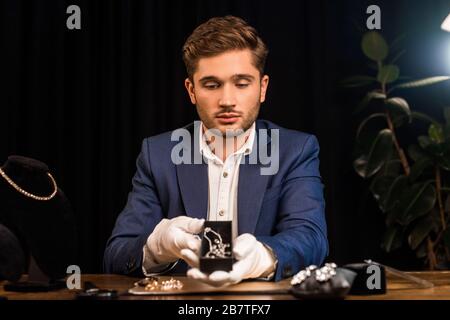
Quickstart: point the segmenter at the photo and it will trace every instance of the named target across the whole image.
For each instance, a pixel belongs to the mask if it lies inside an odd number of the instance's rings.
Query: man
[[[257,119],[261,103],[265,101],[269,78],[264,72],[267,48],[254,29],[239,17],[228,16],[211,19],[197,28],[187,40],[183,48],[183,57],[189,77],[184,81],[191,101],[195,105],[201,121],[184,128],[190,135],[189,146],[183,149],[186,161],[180,161],[174,156],[178,141],[174,141],[175,132],[164,133],[144,140],[127,205],[118,218],[105,252],[105,271],[126,274],[142,271],[147,275],[169,272],[186,272],[189,264],[188,276],[216,286],[227,285],[246,279],[257,278],[278,280],[292,275],[310,264],[321,265],[328,252],[322,183],[319,171],[319,146],[314,136],[280,127],[270,122]],[[221,271],[205,274],[199,270],[200,239],[198,235],[202,230],[205,219],[216,221],[232,221],[234,239],[233,244],[233,255],[236,260],[230,272]],[[276,163],[266,172],[268,161],[259,161],[260,156],[269,147]],[[200,157],[200,163],[192,162]]]

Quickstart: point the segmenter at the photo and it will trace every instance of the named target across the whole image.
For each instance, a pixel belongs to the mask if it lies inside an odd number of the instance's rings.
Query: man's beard
[[[240,135],[249,129],[253,124],[257,118],[259,113],[260,103],[253,108],[251,112],[247,114],[245,118],[241,114],[242,123],[239,128],[226,128],[224,133],[221,129],[220,131],[224,139],[225,138],[234,137]],[[200,109],[197,104],[197,111],[203,123],[206,128],[215,131],[220,129],[215,127],[214,119],[210,119],[206,116],[202,116],[202,113],[198,111]],[[229,111],[232,112],[232,110]]]

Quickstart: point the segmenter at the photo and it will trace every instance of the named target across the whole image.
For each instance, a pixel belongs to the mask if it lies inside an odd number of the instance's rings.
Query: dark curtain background
[[[47,163],[72,203],[76,214],[79,242],[79,264],[83,272],[100,272],[104,247],[118,215],[126,202],[142,138],[182,126],[196,119],[195,109],[189,102],[183,86],[185,74],[180,51],[185,39],[196,26],[213,16],[232,14],[241,16],[258,29],[270,49],[267,71],[271,78],[267,101],[262,107],[260,118],[265,118],[286,127],[312,133],[318,136],[321,147],[321,172],[324,178],[330,246],[330,260],[342,263],[357,261],[368,257],[408,269],[421,268],[419,264],[406,249],[386,255],[379,248],[384,221],[367,189],[367,183],[361,180],[352,169],[352,151],[357,120],[351,113],[364,90],[344,90],[338,86],[339,80],[350,75],[368,72],[366,62],[360,50],[360,41],[367,17],[366,8],[371,4],[378,4],[382,11],[382,33],[391,41],[401,34],[405,35],[402,45],[407,49],[401,66],[407,75],[414,78],[450,73],[450,36],[439,30],[440,23],[450,11],[450,1],[362,1],[355,0],[255,1],[168,1],[162,0],[124,1],[1,0],[0,5],[0,76],[1,80],[0,111],[0,162],[4,162],[9,154],[18,154],[35,158]],[[418,94],[408,93],[415,109],[441,116],[436,106],[450,102],[449,94],[442,96],[442,86],[438,95],[431,89],[424,89]],[[81,30],[67,30],[66,25],[66,7],[75,3],[81,7]]]

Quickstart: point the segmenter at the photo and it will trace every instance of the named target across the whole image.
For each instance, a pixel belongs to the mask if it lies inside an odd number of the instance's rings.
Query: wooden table
[[[214,300],[218,299],[223,300],[291,300],[296,299],[286,291],[290,288],[289,280],[284,280],[280,282],[265,282],[251,281],[245,282],[218,292],[201,292],[196,294],[137,296],[128,294],[128,289],[133,288],[133,283],[140,279],[117,275],[95,274],[82,275],[82,283],[85,281],[91,281],[98,287],[104,289],[114,289],[118,291],[120,299],[129,300],[153,299],[162,300]],[[429,289],[419,289],[417,284],[409,282],[403,279],[387,274],[388,283],[388,287],[387,293],[383,295],[361,296],[346,296],[350,300],[450,300],[450,271],[444,271],[440,272],[412,272],[409,274],[431,281],[436,286]],[[5,292],[3,288],[4,282],[0,282],[0,296],[6,297],[10,300],[71,300],[75,298],[76,290],[63,289],[51,292],[35,293]],[[193,280],[182,277],[174,277],[184,282],[187,287],[192,284]]]

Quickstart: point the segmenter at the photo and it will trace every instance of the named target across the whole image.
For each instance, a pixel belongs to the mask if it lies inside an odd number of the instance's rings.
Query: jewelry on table
[[[156,278],[152,280],[149,280],[147,284],[145,286],[145,290],[148,291],[160,291],[179,290],[183,288],[183,283],[179,280],[172,278],[168,280],[164,280],[160,282]]]
[[[319,282],[325,282],[329,280],[336,275],[336,271],[337,265],[334,263],[327,263],[321,268],[316,267],[318,266],[313,265],[309,266],[305,269],[299,272],[295,275],[291,281],[291,285],[298,285],[304,282],[308,278],[312,276]]]
[[[149,284],[159,280],[158,278],[153,276],[149,276],[134,283],[134,286],[138,286],[143,287],[147,286]]]

